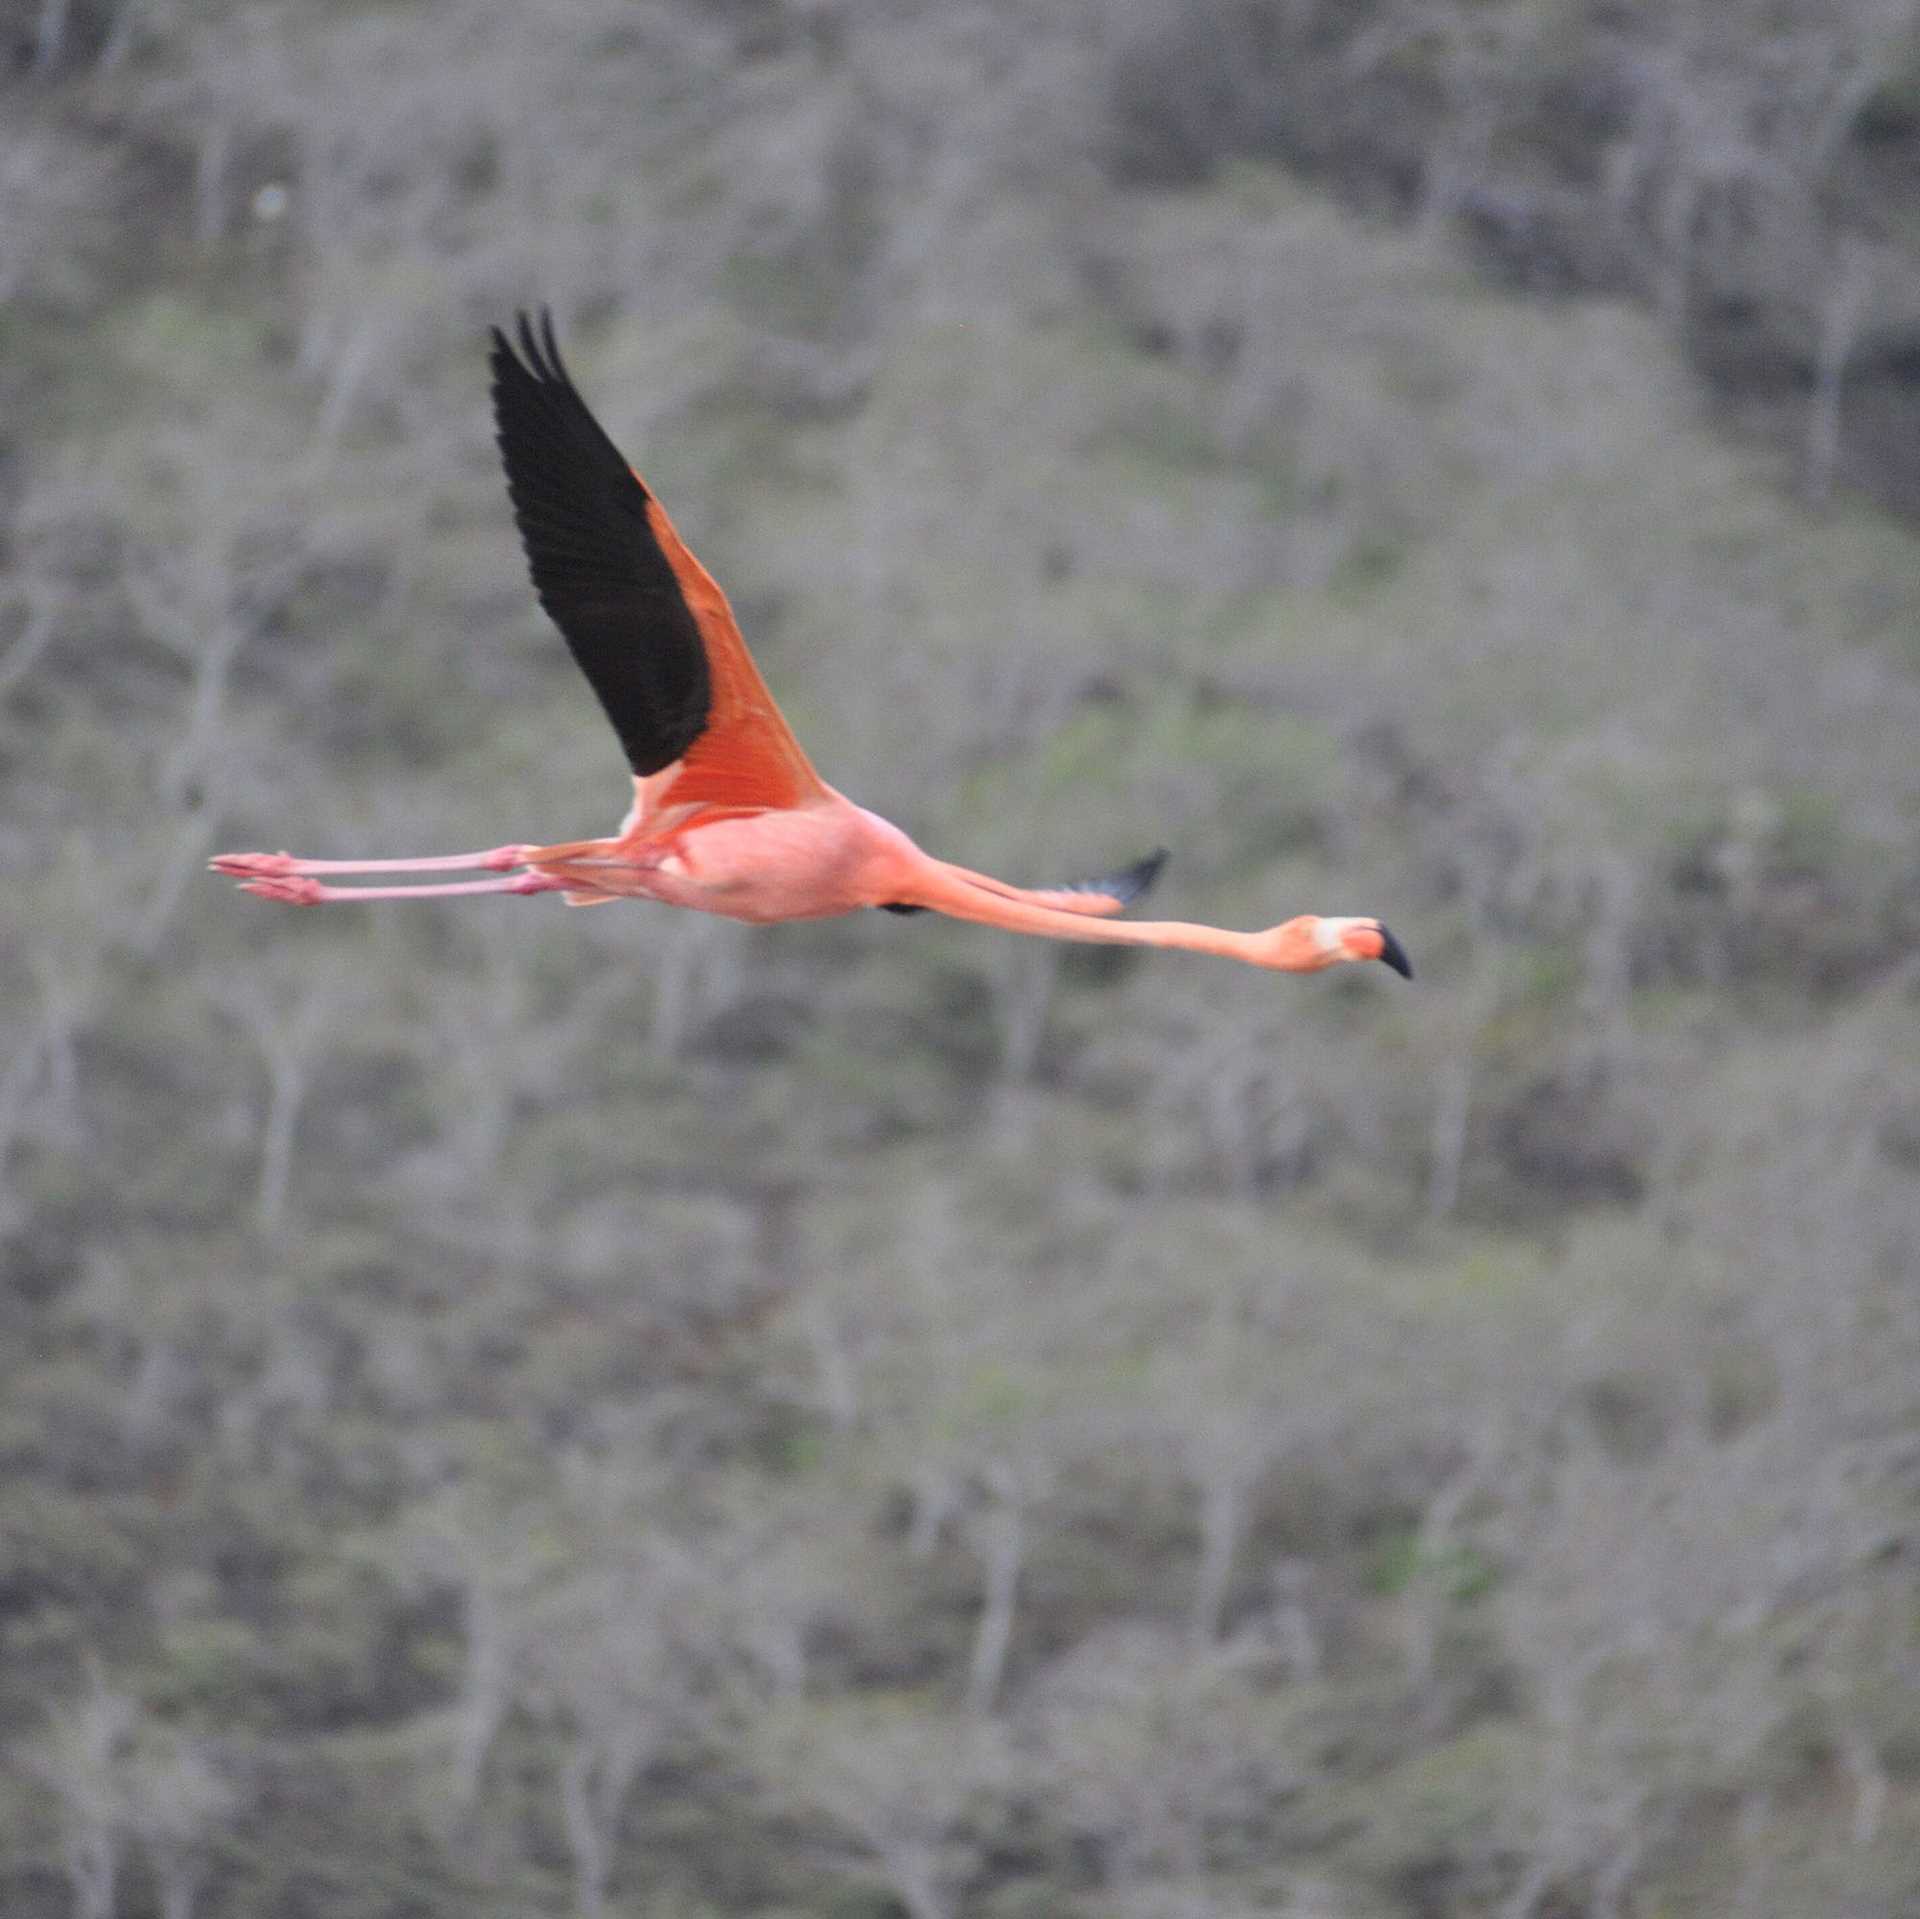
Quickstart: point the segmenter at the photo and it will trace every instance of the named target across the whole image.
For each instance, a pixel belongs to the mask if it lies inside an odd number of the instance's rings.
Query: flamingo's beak
[[[1409,980],[1413,979],[1413,971],[1409,957],[1400,943],[1385,925],[1381,923],[1379,930],[1381,950],[1377,957],[1402,977]]]
[[[1341,956],[1358,961],[1380,960],[1404,978],[1412,979],[1412,967],[1404,948],[1382,922],[1369,918],[1335,923]]]

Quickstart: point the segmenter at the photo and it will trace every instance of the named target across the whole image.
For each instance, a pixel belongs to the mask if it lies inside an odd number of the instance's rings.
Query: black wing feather
[[[1123,909],[1138,900],[1151,888],[1170,856],[1168,849],[1162,847],[1115,874],[1100,880],[1070,883],[1059,890],[1090,893],[1114,898]]]
[[[508,489],[539,601],[560,632],[611,721],[636,775],[654,774],[681,757],[705,728],[712,700],[711,677],[698,626],[647,518],[648,492],[577,393],[559,355],[550,312],[542,311],[538,335],[525,312],[518,316],[519,355],[498,328],[492,329],[492,398]]]

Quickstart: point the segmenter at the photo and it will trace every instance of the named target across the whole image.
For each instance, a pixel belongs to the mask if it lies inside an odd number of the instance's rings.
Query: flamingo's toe
[[[286,853],[250,853],[223,854],[215,857],[209,863],[212,870],[236,878],[281,876],[290,873],[295,863],[292,856]]]
[[[239,890],[264,899],[296,905],[313,905],[321,903],[324,890],[320,882],[310,877],[294,875],[267,875],[244,881]]]

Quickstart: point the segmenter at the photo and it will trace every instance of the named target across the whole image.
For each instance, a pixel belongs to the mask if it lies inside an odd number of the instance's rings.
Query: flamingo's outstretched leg
[[[530,845],[506,845],[477,853],[377,860],[323,860],[299,858],[286,853],[239,853],[218,855],[210,861],[211,869],[236,878],[276,878],[297,875],[477,870],[508,871],[527,864],[528,857],[535,849]]]
[[[330,886],[306,874],[267,874],[244,881],[239,890],[267,899],[297,905],[488,894],[522,895],[564,890],[574,883],[531,871],[505,878],[458,883],[405,886],[349,887]]]

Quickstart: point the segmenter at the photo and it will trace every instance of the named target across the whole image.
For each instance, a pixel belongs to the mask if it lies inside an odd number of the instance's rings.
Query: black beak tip
[[[1405,979],[1411,981],[1414,976],[1410,960],[1404,948],[1393,934],[1382,924],[1379,929],[1382,942],[1381,961]]]

